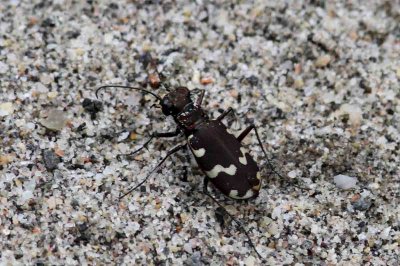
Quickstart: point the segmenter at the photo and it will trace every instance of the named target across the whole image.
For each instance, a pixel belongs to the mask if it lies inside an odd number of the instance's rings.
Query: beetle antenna
[[[111,87],[119,88],[123,88],[135,90],[142,91],[152,95],[153,96],[158,100],[160,101],[162,100],[161,97],[154,93],[145,89],[134,87],[119,85],[106,85],[98,88],[95,93],[97,99],[98,97],[99,99],[98,95],[99,91],[106,88],[113,88]]]

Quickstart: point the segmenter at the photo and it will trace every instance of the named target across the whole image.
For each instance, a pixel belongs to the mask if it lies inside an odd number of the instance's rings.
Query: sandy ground
[[[399,169],[400,127],[400,1],[299,1],[233,1],[213,3],[206,1],[23,1],[0,1],[0,265],[102,265],[106,264],[195,265],[399,265],[400,245],[400,173]],[[253,133],[243,141],[262,169],[263,185],[259,197],[250,201],[233,201],[210,188],[211,192],[232,215],[243,223],[264,261],[260,260],[245,236],[229,218],[216,216],[217,206],[201,192],[203,175],[192,158],[189,163],[183,151],[175,155],[141,187],[119,202],[118,195],[142,181],[171,147],[184,142],[184,138],[156,140],[133,158],[118,159],[116,155],[138,149],[153,131],[170,131],[175,127],[172,119],[164,117],[159,109],[153,107],[153,96],[122,89],[110,89],[101,93],[100,102],[93,102],[95,88],[105,84],[128,84],[148,89],[162,96],[166,93],[165,86],[206,89],[204,108],[212,118],[232,106],[236,113],[224,121],[236,133],[251,123],[255,123],[274,166],[284,177],[272,175]],[[157,67],[164,85],[156,90],[157,75],[150,75]]]

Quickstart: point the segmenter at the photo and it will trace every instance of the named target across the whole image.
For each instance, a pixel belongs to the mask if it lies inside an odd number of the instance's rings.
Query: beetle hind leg
[[[229,216],[236,224],[239,228],[246,236],[250,245],[261,260],[265,260],[257,250],[250,237],[249,234],[242,224],[221,205],[208,191],[209,176],[208,178],[207,175],[204,179],[203,186],[203,193],[213,200],[212,201],[216,203],[220,209],[221,210]]]

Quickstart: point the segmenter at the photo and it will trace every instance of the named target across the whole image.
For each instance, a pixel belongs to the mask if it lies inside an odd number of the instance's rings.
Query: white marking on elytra
[[[193,152],[194,155],[198,158],[202,157],[202,155],[203,157],[206,151],[204,148],[196,149],[195,150],[192,146],[192,142],[191,144],[193,137],[193,135],[189,135],[188,138],[188,142],[190,147]]]
[[[191,148],[194,154],[197,158],[199,158],[203,156],[204,156],[204,155],[206,151],[204,148],[201,148],[197,150],[192,148]]]
[[[235,165],[231,164],[228,168],[222,167],[224,166],[218,165],[214,166],[210,171],[207,171],[205,172],[208,177],[213,178],[217,177],[220,172],[224,172],[227,174],[232,176],[235,175],[237,169]]]
[[[231,190],[229,194],[229,197],[236,199],[246,199],[251,197],[255,194],[254,193],[252,190],[248,190],[244,196],[238,196],[238,191],[236,190]]]
[[[239,162],[243,164],[243,165],[247,165],[246,153],[246,149],[242,147],[240,147],[240,150],[242,154],[242,157],[239,157]]]
[[[235,137],[236,137],[233,131],[232,131],[228,128],[226,128],[226,132],[231,135]]]
[[[236,190],[231,190],[229,194],[230,197],[235,198],[237,197],[238,193],[238,191]]]
[[[261,176],[260,172],[257,172],[256,177],[258,180],[261,180]]]

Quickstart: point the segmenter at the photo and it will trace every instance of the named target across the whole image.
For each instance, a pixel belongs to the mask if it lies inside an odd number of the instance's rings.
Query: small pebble
[[[58,131],[64,128],[67,122],[67,118],[64,111],[63,111],[55,109],[51,111],[48,114],[47,118],[43,119],[40,120],[40,123],[45,127],[48,129]]]
[[[364,211],[368,210],[371,206],[372,204],[371,200],[367,197],[359,197],[361,198],[352,203],[352,205],[355,210]]]
[[[46,150],[44,151],[43,152],[43,159],[46,169],[49,171],[55,170],[60,162],[61,162],[60,158],[52,151],[50,150]]]
[[[149,74],[148,78],[150,86],[155,89],[160,87],[161,81],[158,74],[156,73],[152,73],[150,74]]]
[[[6,165],[11,162],[12,162],[14,157],[11,155],[0,155],[0,165]]]
[[[57,91],[52,91],[47,94],[49,98],[49,99],[53,99],[57,97],[58,93]]]
[[[200,82],[202,85],[206,85],[211,84],[213,83],[213,79],[209,77],[203,77],[205,78],[201,78]]]
[[[9,69],[8,65],[4,63],[1,61],[0,62],[0,74],[4,74],[7,73],[8,69]]]
[[[315,62],[315,66],[320,68],[325,67],[329,64],[331,60],[331,56],[329,55],[323,55],[319,57],[318,57]]]
[[[0,106],[0,116],[7,116],[13,113],[14,112],[14,108],[12,103],[10,102],[4,102],[6,103],[1,103]]]
[[[24,202],[25,202],[33,198],[33,192],[28,190],[27,190],[23,192],[21,196],[21,200]]]
[[[296,78],[294,81],[294,85],[293,83],[294,88],[299,89],[303,88],[304,84],[304,83],[303,79],[299,78]]]
[[[251,76],[246,78],[246,80],[250,85],[255,86],[257,85],[259,81],[258,77],[257,77],[253,75]]]
[[[356,178],[345,175],[338,175],[334,177],[334,182],[338,188],[345,190],[349,189],[354,188],[357,182],[357,180]]]
[[[56,199],[55,197],[51,197],[47,199],[47,203],[49,208],[52,209],[54,209],[55,208],[57,204]]]
[[[287,173],[288,177],[292,178],[296,178],[298,173],[298,171],[297,170],[294,170],[290,171],[288,174]]]
[[[349,116],[349,123],[354,126],[358,126],[361,124],[362,118],[362,111],[360,107],[356,105],[352,104],[342,104],[337,114],[339,115],[337,116],[343,116],[341,115],[348,114]]]
[[[248,266],[254,266],[256,262],[256,258],[252,256],[250,256],[246,258],[244,262],[245,265]]]
[[[130,138],[131,133],[128,131],[124,131],[126,132],[122,132],[118,137],[117,141],[120,142],[127,139],[129,136]]]

